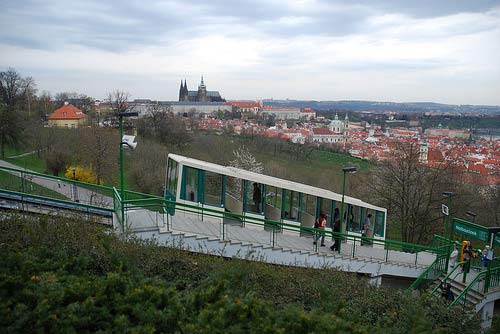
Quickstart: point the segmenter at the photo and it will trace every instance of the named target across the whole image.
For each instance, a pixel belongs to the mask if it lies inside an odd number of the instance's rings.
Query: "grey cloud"
[[[101,1],[70,2],[61,0],[6,1],[0,14],[0,43],[15,45],[24,47],[53,49],[62,47],[66,44],[75,44],[110,51],[122,51],[133,47],[150,46],[164,46],[175,41],[183,41],[215,33],[238,38],[265,38],[269,36],[284,38],[295,36],[342,36],[370,31],[374,28],[367,23],[367,19],[385,13],[398,13],[413,17],[432,17],[457,13],[485,11],[496,5],[500,5],[499,1],[483,0],[470,1],[462,0],[438,0],[407,1],[385,0],[378,1],[360,0],[355,2],[347,1],[318,1],[309,6],[293,6],[288,1],[215,0],[203,2],[197,0],[171,1],[121,1],[117,0]],[[282,19],[301,17],[306,19],[296,24],[288,24]]]
[[[359,3],[369,6],[382,12],[394,13],[398,13],[410,16],[416,18],[430,18],[451,15],[461,13],[475,13],[487,11],[500,5],[500,1],[496,0],[417,0],[381,0],[377,1],[369,0],[358,0]]]

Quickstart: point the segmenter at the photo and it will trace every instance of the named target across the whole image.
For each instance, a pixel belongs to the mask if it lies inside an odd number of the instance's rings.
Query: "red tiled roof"
[[[331,135],[334,133],[329,130],[330,129],[324,128],[313,128],[313,134],[316,135]]]
[[[48,119],[51,120],[61,120],[78,119],[82,119],[88,117],[81,110],[70,104],[66,104],[61,107],[53,112],[49,117]]]

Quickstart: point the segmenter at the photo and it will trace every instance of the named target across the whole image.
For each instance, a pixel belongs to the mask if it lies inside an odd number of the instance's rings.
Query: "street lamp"
[[[445,237],[447,238],[452,235],[452,229],[450,219],[451,221],[451,203],[452,205],[451,199],[455,194],[454,192],[446,191],[442,193],[442,195],[447,197],[448,199],[447,221],[445,224]],[[448,230],[449,228],[449,232]]]
[[[473,221],[473,223],[475,223],[475,219],[477,214],[471,211],[466,211],[466,213],[467,215],[472,217]]]
[[[120,194],[122,203],[121,204],[121,212],[122,232],[124,231],[125,223],[124,224],[125,216],[125,208],[123,202],[125,201],[124,182],[124,174],[123,151],[123,145],[127,145],[130,146],[128,143],[123,141],[123,117],[131,117],[138,116],[138,112],[118,112],[119,119],[120,141]]]
[[[346,173],[356,173],[357,171],[357,167],[346,167],[342,169],[343,171],[343,181],[342,196],[341,205],[340,220],[340,224],[339,229],[341,234],[343,233],[343,229],[344,211],[344,202],[346,177]],[[342,242],[339,242],[338,248],[338,252],[340,255],[341,251],[341,246]]]
[[[74,180],[73,185],[73,192],[74,200],[75,202],[79,202],[76,183],[76,168],[74,167],[72,168],[73,180]]]
[[[451,204],[452,204],[451,200],[455,193],[448,191],[442,193],[442,195],[447,197],[448,199],[447,222],[445,225],[445,238],[449,238],[450,242],[448,242],[447,252],[446,261],[446,267],[445,267],[448,271],[449,261],[449,255],[451,251],[450,250],[451,241],[453,232],[451,224]],[[448,227],[449,229],[449,236],[448,233]]]

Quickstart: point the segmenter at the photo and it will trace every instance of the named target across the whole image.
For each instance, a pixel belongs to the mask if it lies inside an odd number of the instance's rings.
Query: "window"
[[[385,214],[386,213],[379,211],[375,211],[374,233],[374,236],[380,237],[384,237]]]
[[[349,231],[360,232],[362,228],[362,223],[361,219],[362,215],[362,212],[360,207],[349,204],[347,204],[344,208],[345,211],[344,216],[346,218],[346,222],[347,230]]]
[[[299,220],[300,218],[299,205],[299,193],[291,190],[285,190],[285,206],[284,217],[285,219],[294,220]]]
[[[317,197],[312,195],[307,194],[303,194],[302,199],[302,212],[311,215],[311,216],[316,217],[317,199]]]
[[[233,177],[227,176],[226,179],[227,180],[226,191],[227,195],[238,201],[242,201],[243,186],[242,183],[243,180]]]
[[[278,209],[281,210],[282,204],[282,190],[279,188],[272,186],[268,186],[267,189],[266,200],[266,204]]]
[[[169,194],[174,197],[176,197],[177,183],[178,178],[177,174],[178,162],[174,160],[170,159],[168,160],[167,173],[167,184],[166,189]]]
[[[199,185],[198,178],[198,170],[194,168],[189,167],[185,167],[184,184],[184,190],[182,198],[189,201],[195,201],[195,202],[199,201],[198,186]]]
[[[222,206],[222,175],[207,171],[205,173],[205,184],[204,191],[205,189],[204,199],[204,203],[218,206]]]
[[[259,213],[263,213],[263,186],[262,184],[250,181],[247,181],[247,192],[246,197],[247,201],[246,210],[248,212]]]

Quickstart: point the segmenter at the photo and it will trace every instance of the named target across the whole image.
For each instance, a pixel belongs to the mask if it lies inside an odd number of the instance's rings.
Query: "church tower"
[[[184,88],[182,80],[181,80],[180,84],[179,95],[179,101],[183,101],[184,93]]]
[[[184,82],[183,99],[183,101],[189,101],[189,93],[187,85],[187,82],[185,78]]]
[[[421,143],[420,147],[419,158],[419,162],[425,164],[427,164],[428,160],[428,149],[429,151],[428,145],[426,141],[425,141]]]
[[[204,83],[203,75],[202,74],[200,84],[198,87],[198,100],[202,102],[204,102],[208,101],[207,92],[206,87]]]
[[[347,142],[347,138],[349,134],[348,132],[349,122],[349,118],[347,112],[346,113],[344,121],[344,129],[343,127],[344,134],[345,138],[346,136],[346,140]]]

